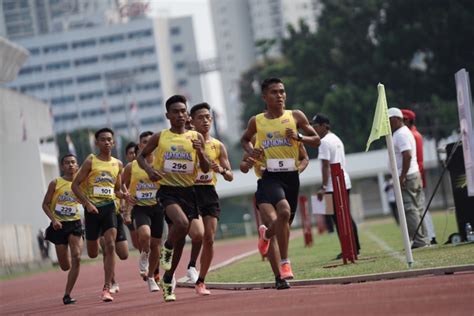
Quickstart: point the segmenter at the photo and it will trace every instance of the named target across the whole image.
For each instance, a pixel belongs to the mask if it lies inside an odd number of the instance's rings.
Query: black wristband
[[[220,174],[223,176],[226,174],[227,170],[226,168],[223,168],[223,170]]]

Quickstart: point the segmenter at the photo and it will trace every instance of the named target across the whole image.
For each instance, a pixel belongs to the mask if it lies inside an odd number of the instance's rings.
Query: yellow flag
[[[388,115],[388,109],[386,97],[385,92],[384,85],[379,83],[377,87],[378,89],[378,98],[372,127],[370,135],[367,144],[366,151],[368,151],[371,143],[376,140],[383,136],[388,135],[391,131]]]

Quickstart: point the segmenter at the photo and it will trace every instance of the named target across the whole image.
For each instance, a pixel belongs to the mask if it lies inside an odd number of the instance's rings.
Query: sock
[[[196,265],[196,261],[194,260],[190,260],[187,268],[189,269],[191,267],[195,267]]]
[[[167,240],[166,239],[164,246],[166,248],[170,250],[174,249],[173,248],[173,245]]]
[[[289,259],[281,259],[280,264],[281,265],[288,263],[290,263]]]
[[[163,276],[163,282],[168,284],[172,283],[173,276],[169,276],[169,275],[165,273]]]
[[[195,284],[197,285],[201,283],[204,283],[204,278],[203,277],[199,277],[196,282]]]

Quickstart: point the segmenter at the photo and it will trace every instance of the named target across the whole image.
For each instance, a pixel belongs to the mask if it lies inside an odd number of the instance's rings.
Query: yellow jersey
[[[211,137],[210,140],[206,141],[205,146],[205,152],[211,162],[213,161],[219,164],[219,160],[221,151],[220,152],[221,146],[221,142],[216,139]],[[215,172],[211,169],[206,174],[201,170],[198,163],[198,170],[197,175],[195,181],[195,185],[213,185],[215,186],[217,182],[217,178]]]
[[[54,218],[61,222],[66,221],[71,221],[80,220],[80,215],[78,211],[79,202],[72,190],[71,187],[72,182],[65,179],[59,176],[56,180],[56,184],[51,203],[51,209]]]
[[[108,205],[106,204],[114,203],[115,197],[114,189],[120,169],[118,159],[113,157],[108,161],[99,160],[96,155],[91,155],[92,164],[90,172],[87,179],[87,197],[94,205],[99,206]]]
[[[256,142],[263,149],[264,155],[264,166],[268,172],[279,172],[296,171],[298,170],[299,144],[296,140],[286,137],[286,127],[297,131],[296,123],[291,110],[285,110],[281,117],[273,119],[266,119],[263,112],[256,116],[256,127],[257,131]]]
[[[159,182],[154,182],[150,180],[147,173],[141,168],[136,160],[132,162],[131,168],[131,172],[130,189],[129,188],[130,195],[134,197],[137,201],[136,205],[143,206],[152,206],[157,204],[156,195],[159,186]]]
[[[158,147],[154,152],[155,156],[153,166],[157,170],[162,170],[166,175],[159,181],[160,185],[180,187],[189,187],[194,185],[194,181],[197,175],[197,157],[196,150],[193,148],[191,140],[198,139],[198,133],[195,131],[187,131],[182,134],[177,134],[168,129],[161,131]]]

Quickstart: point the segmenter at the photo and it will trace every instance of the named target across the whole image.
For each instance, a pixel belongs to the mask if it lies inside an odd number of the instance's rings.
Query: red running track
[[[126,261],[118,262],[116,272],[121,292],[114,295],[114,302],[108,303],[101,302],[99,297],[103,279],[102,264],[84,264],[72,296],[78,300],[77,304],[67,306],[63,305],[61,300],[65,283],[66,272],[53,271],[0,283],[0,314],[45,315],[133,314],[154,315],[165,313],[164,315],[272,315],[279,314],[292,316],[297,315],[383,315],[474,315],[474,272],[457,273],[452,275],[419,277],[415,278],[342,285],[325,285],[294,287],[290,290],[278,291],[273,289],[232,291],[228,290],[212,290],[212,295],[207,297],[196,296],[193,289],[179,288],[176,291],[178,301],[164,304],[161,293],[149,293],[146,284],[138,276],[137,265],[137,257],[133,256]],[[227,241],[217,243],[214,264],[224,261],[236,255],[255,249],[255,239]],[[177,276],[183,276],[189,255],[189,247],[186,248]]]

